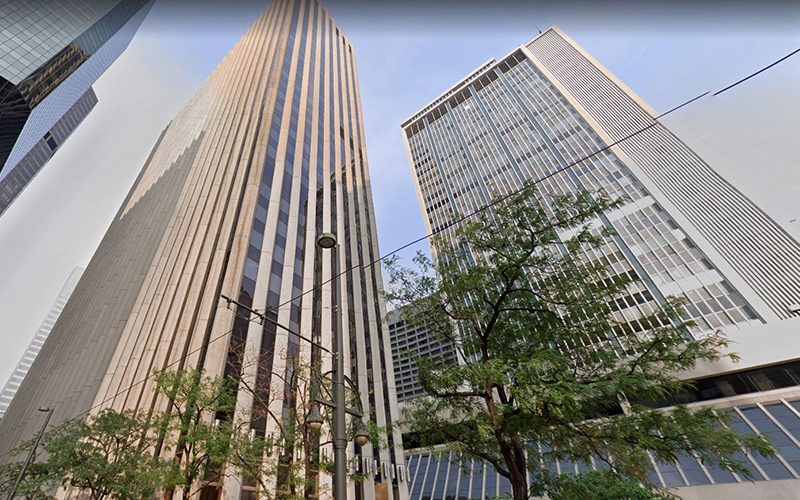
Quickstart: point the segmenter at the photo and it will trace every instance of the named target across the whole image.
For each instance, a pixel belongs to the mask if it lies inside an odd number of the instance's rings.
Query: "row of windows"
[[[0,3],[0,74],[17,83],[71,42],[114,6],[119,0],[63,0],[58,2],[33,1]]]
[[[641,402],[649,406],[660,407],[670,406],[676,404],[686,404],[782,388],[800,385],[800,360],[777,365],[759,368],[694,380],[691,386],[681,392],[663,400],[655,402]]]
[[[494,192],[510,192],[521,184],[513,177],[520,168],[531,179],[545,174],[562,161],[553,156],[557,153],[568,164],[594,155],[605,144],[547,79],[528,61],[506,67],[506,84],[502,78],[488,79],[473,95],[456,102],[451,111],[447,106],[431,115],[425,133],[417,134],[409,140],[413,159],[422,161],[418,173],[427,171],[430,158],[434,158],[445,172],[446,182],[442,183],[430,172],[430,176],[418,176],[431,226],[438,229],[449,223],[449,213],[468,213],[487,204]],[[679,226],[663,211],[648,205],[620,217],[614,225],[627,245],[639,249],[638,259],[656,283],[671,283],[711,269],[711,264],[690,240],[676,238],[671,231]],[[576,188],[598,189],[635,200],[648,194],[624,164],[608,150],[576,165],[574,171],[549,177],[540,183],[540,191],[556,194],[574,192]],[[757,316],[736,292],[700,301],[690,294],[704,286],[697,280],[685,292],[690,301],[686,319],[695,319],[700,329],[704,330],[752,320]],[[637,309],[623,312],[620,317],[625,320],[650,313],[656,302],[652,300]],[[450,198],[434,198],[431,193],[442,188],[455,194]],[[623,272],[632,268],[623,260],[611,272]],[[536,127],[524,115],[523,110],[535,117]],[[584,175],[583,181],[570,180],[578,174]],[[486,110],[479,114],[480,102],[485,102]],[[505,141],[500,145],[494,138],[499,135]],[[423,143],[430,140],[433,154]],[[490,130],[492,126],[499,127],[493,134]],[[513,99],[506,86],[516,94]],[[537,127],[545,132],[540,138]],[[553,143],[545,148],[542,141]]]
[[[432,452],[424,450],[406,451],[410,483],[411,498],[417,500],[462,499],[481,499],[511,493],[510,482],[495,471],[491,464],[470,460],[459,461],[457,455],[448,451]],[[743,434],[760,433],[770,440],[777,450],[777,457],[765,458],[742,450],[735,457],[743,462],[755,481],[794,479],[800,478],[800,401],[790,401],[777,401],[767,404],[738,406],[727,411],[733,412],[732,428]],[[649,479],[655,485],[661,487],[681,487],[743,482],[748,481],[744,477],[710,464],[701,462],[692,454],[683,452],[675,463],[661,463],[651,459],[652,467]],[[567,460],[547,461],[547,446],[540,449],[545,457],[542,467],[555,474],[572,473],[581,473],[591,469],[603,469],[609,466],[598,457],[589,463],[577,463]]]
[[[390,323],[390,333],[397,397],[398,401],[404,401],[420,395],[424,393],[418,379],[417,357],[422,357],[437,362],[456,363],[456,357],[455,350],[451,343],[437,338],[426,328],[421,326],[415,327],[406,324],[403,320]]]

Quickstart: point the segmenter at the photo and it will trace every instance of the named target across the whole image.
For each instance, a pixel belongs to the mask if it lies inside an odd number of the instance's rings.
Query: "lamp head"
[[[306,419],[306,422],[312,432],[319,432],[322,426],[323,421],[317,405],[314,405],[311,410]]]
[[[362,447],[366,445],[369,441],[369,437],[364,427],[362,422],[359,421],[358,427],[356,431],[355,437],[354,439],[355,443]]]
[[[329,249],[335,247],[337,243],[337,240],[335,234],[328,232],[320,234],[317,240],[318,246],[324,249]]]
[[[52,411],[52,409],[48,407],[43,407],[45,406],[38,408],[38,411],[43,412],[48,412]]]

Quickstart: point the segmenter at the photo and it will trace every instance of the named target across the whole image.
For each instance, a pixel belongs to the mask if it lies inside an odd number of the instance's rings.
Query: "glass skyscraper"
[[[0,215],[47,161],[96,103],[92,85],[126,48],[152,5],[153,0],[64,0],[56,2],[45,0],[11,0],[0,3],[0,190],[3,194]],[[48,149],[31,154],[43,140]],[[23,169],[9,179],[18,167]]]
[[[54,155],[56,151],[96,105],[98,100],[91,86],[33,146],[25,155],[0,181],[0,215],[6,210],[50,158]]]
[[[633,278],[629,294],[617,302],[616,318],[646,336],[647,326],[638,322],[671,296],[686,298],[685,318],[695,320],[694,336],[718,329],[727,332],[742,362],[700,366],[687,376],[706,389],[685,395],[681,402],[733,408],[742,431],[769,433],[780,448],[780,457],[768,463],[751,462],[761,479],[798,479],[800,468],[795,459],[800,455],[799,371],[800,345],[796,340],[800,317],[800,244],[655,118],[658,114],[582,48],[557,28],[551,28],[498,61],[491,59],[404,122],[402,128],[421,207],[428,229],[451,239],[450,222],[485,206],[497,197],[519,190],[528,182],[537,183],[539,201],[547,208],[553,196],[588,190],[626,198],[623,206],[603,213],[592,223],[613,230],[613,237],[587,257],[607,266],[612,274]],[[411,498],[485,498],[511,490],[507,480],[481,463],[452,464],[446,445],[440,450],[409,450]],[[724,491],[746,496],[744,480],[703,467],[688,455],[677,464],[654,464],[653,483],[677,487],[729,483]],[[768,486],[777,496],[798,487],[775,481]],[[553,471],[579,471],[580,464],[553,464]],[[685,498],[703,494],[684,489],[679,494]]]
[[[0,425],[0,455],[39,429],[35,409],[46,404],[54,408],[54,424],[87,411],[106,407],[147,411],[166,407],[165,400],[155,394],[151,374],[161,368],[203,369],[209,375],[241,377],[242,384],[257,388],[259,398],[244,390],[237,394],[237,414],[256,435],[278,434],[276,421],[264,417],[263,404],[279,415],[293,405],[292,388],[281,383],[291,371],[288,358],[318,359],[327,371],[331,358],[269,322],[248,321],[249,311],[225,307],[224,294],[331,350],[336,314],[343,314],[345,371],[357,386],[366,419],[381,427],[389,427],[398,417],[385,306],[379,291],[382,286],[380,268],[364,265],[379,258],[354,49],[326,10],[316,0],[274,1],[230,51],[193,98],[164,130]],[[350,482],[348,498],[408,498],[400,433],[395,428],[381,444],[349,445],[350,469],[364,475],[363,483]],[[252,498],[256,488],[234,475],[218,486],[226,498]],[[333,231],[340,241],[335,250],[321,250],[316,244],[317,234]],[[348,273],[329,283],[335,258]],[[319,474],[319,491],[330,491],[331,476]],[[260,360],[242,369],[241,360]],[[329,444],[321,452],[332,458]]]

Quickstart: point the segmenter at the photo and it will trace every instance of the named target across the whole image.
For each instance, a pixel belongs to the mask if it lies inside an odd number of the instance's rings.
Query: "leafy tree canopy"
[[[599,215],[617,210],[622,203],[597,193],[548,198],[532,189],[498,202],[495,207],[434,239],[435,261],[419,253],[410,269],[395,260],[388,262],[389,300],[402,307],[405,322],[426,326],[436,336],[453,346],[462,362],[446,364],[418,358],[419,379],[427,394],[411,403],[405,416],[407,426],[424,445],[446,442],[463,453],[488,462],[511,481],[515,500],[546,493],[552,496],[590,481],[611,491],[628,483],[649,485],[648,473],[653,467],[649,455],[662,462],[673,462],[681,452],[691,452],[707,463],[714,463],[748,476],[746,468],[732,456],[743,447],[762,454],[772,453],[769,443],[759,436],[741,436],[726,426],[727,414],[710,409],[690,410],[684,406],[656,409],[630,402],[659,400],[687,387],[679,375],[699,362],[736,357],[726,353],[727,339],[720,333],[692,336],[692,323],[682,318],[681,302],[670,298],[654,308],[646,303],[634,318],[620,299],[649,291],[630,269],[614,272],[601,254],[613,254],[615,235],[602,224]],[[593,461],[610,472],[570,481],[555,477],[547,467],[556,460]],[[532,479],[530,492],[525,479],[526,471]]]
[[[161,485],[167,470],[164,463],[154,457],[149,448],[153,443],[147,420],[131,412],[119,412],[109,409],[103,411],[88,421],[73,420],[57,427],[45,434],[38,450],[44,459],[40,461],[34,461],[29,467],[17,494],[30,498],[50,498],[59,486],[86,490],[95,500],[112,496],[118,498],[140,498],[152,495]],[[3,467],[1,474],[4,478],[17,477],[22,463],[13,463]],[[33,441],[22,444],[18,454],[27,453]],[[9,493],[12,482],[3,481],[4,492]]]

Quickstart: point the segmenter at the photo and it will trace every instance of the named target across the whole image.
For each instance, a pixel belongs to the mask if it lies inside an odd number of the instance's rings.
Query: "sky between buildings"
[[[558,25],[661,113],[706,90],[716,91],[800,46],[800,4],[769,2],[752,6],[727,2],[693,3],[560,2],[553,6],[531,2],[369,2],[330,0],[327,7],[355,46],[380,247],[383,254],[425,233],[402,141],[400,123],[490,58],[500,59],[550,25]],[[128,49],[94,86],[100,103],[0,220],[0,386],[8,377],[72,269],[88,262],[162,129],[199,87],[211,71],[266,6],[267,1],[235,0],[231,2],[158,0]],[[799,239],[800,235],[800,184],[800,54],[719,97],[707,97],[669,116],[664,121],[721,173]],[[403,251],[404,258],[427,247],[425,243]]]

